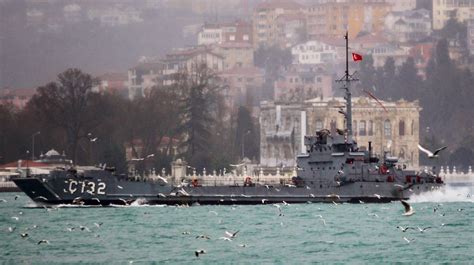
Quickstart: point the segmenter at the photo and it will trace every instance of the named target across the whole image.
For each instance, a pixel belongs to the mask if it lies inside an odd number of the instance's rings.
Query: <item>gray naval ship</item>
[[[412,195],[437,189],[445,185],[440,177],[429,171],[418,172],[406,170],[398,163],[398,159],[385,154],[380,159],[373,154],[370,142],[368,150],[361,151],[352,137],[352,115],[350,82],[356,80],[349,75],[348,62],[348,36],[346,33],[346,73],[340,80],[345,91],[346,110],[341,112],[345,117],[345,129],[333,134],[327,130],[318,131],[315,135],[303,138],[308,153],[297,156],[297,166],[288,181],[270,181],[264,178],[253,179],[249,176],[234,176],[241,180],[224,184],[216,181],[206,182],[195,179],[189,182],[176,181],[162,177],[137,179],[126,176],[116,175],[112,169],[91,167],[61,168],[53,170],[48,174],[13,179],[16,185],[34,201],[43,205],[66,204],[97,205],[126,205],[134,203],[159,204],[262,204],[272,203],[343,202],[356,203],[371,202],[375,203],[409,199]]]

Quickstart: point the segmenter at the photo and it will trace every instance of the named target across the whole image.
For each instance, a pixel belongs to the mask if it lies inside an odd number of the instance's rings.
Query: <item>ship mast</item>
[[[347,135],[349,139],[352,139],[353,132],[352,125],[352,105],[351,100],[352,100],[351,96],[352,96],[350,89],[350,82],[357,81],[358,79],[353,78],[349,73],[349,54],[348,49],[349,51],[348,42],[348,34],[347,30],[345,35],[344,35],[346,47],[346,67],[344,76],[336,81],[337,82],[343,82],[343,86],[344,87],[340,88],[345,90],[345,95],[344,99],[346,100],[346,112],[344,113],[346,129],[347,131]]]

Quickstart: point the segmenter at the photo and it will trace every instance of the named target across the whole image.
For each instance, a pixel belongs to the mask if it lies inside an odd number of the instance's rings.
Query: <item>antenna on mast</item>
[[[352,102],[351,104],[352,96],[350,90],[350,82],[357,81],[359,80],[353,77],[353,76],[349,74],[349,64],[348,39],[349,39],[348,35],[348,31],[347,30],[344,36],[346,47],[346,67],[344,76],[336,81],[337,82],[343,82],[343,86],[344,87],[340,88],[345,90],[345,95],[344,99],[346,100],[346,104],[345,121],[348,137],[349,139],[347,140],[351,139],[353,130],[352,129]]]

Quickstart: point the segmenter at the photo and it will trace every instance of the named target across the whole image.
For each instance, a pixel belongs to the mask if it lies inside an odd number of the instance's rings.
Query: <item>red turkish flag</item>
[[[356,53],[352,53],[352,57],[353,61],[362,61],[363,59],[362,55]]]

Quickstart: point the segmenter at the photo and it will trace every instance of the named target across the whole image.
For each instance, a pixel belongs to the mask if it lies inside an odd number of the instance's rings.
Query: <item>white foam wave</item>
[[[416,195],[410,197],[410,202],[418,203],[421,202],[474,202],[472,191],[473,187],[455,187],[447,185],[442,188],[438,190],[431,191]]]

